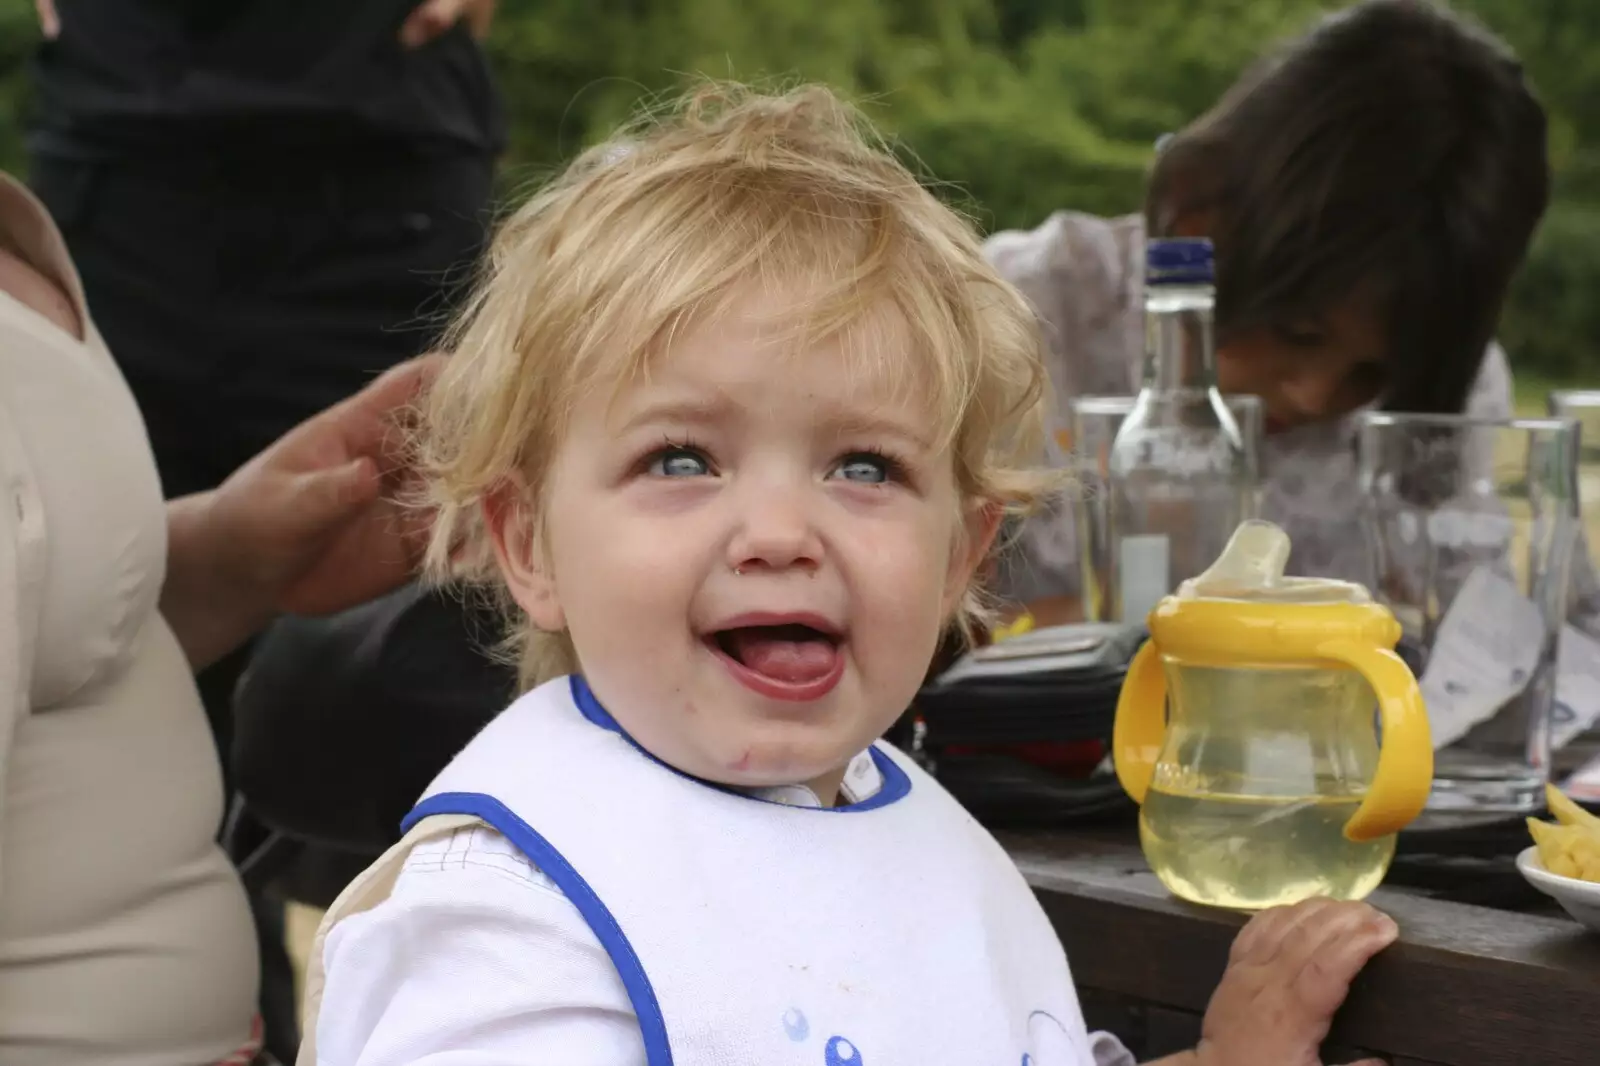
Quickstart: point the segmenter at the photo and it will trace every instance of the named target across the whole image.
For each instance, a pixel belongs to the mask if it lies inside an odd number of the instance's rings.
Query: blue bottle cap
[[[1150,285],[1214,285],[1213,245],[1208,238],[1170,238],[1150,240],[1147,245],[1146,264],[1146,282]]]

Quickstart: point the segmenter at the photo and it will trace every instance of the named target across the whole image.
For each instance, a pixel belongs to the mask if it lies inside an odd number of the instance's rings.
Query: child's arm
[[[1351,981],[1370,958],[1394,941],[1399,932],[1393,920],[1367,905],[1319,899],[1259,913],[1241,930],[1230,953],[1228,967],[1208,1006],[1199,1047],[1147,1064],[1151,1066],[1321,1066],[1319,1048],[1327,1036],[1333,1015],[1346,997]],[[1381,1066],[1381,1060],[1366,1060],[1351,1066]]]
[[[444,1063],[493,1063],[497,1066],[645,1066],[643,1040],[628,995],[612,963],[573,904],[496,834],[479,828],[417,845],[388,898],[373,909],[349,916],[330,929],[323,949],[324,985],[315,1027],[318,1066],[433,1066]]]

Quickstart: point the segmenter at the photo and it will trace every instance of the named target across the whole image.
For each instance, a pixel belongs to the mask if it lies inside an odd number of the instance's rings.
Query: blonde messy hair
[[[537,502],[575,401],[590,388],[617,388],[642,373],[686,322],[719,312],[751,278],[801,283],[808,294],[801,329],[809,342],[837,336],[892,308],[924,365],[886,369],[888,381],[918,379],[953,457],[958,488],[967,504],[992,501],[1013,510],[1031,505],[1048,480],[1040,470],[1044,376],[1037,322],[1025,302],[988,264],[972,226],[933,197],[885,146],[857,111],[820,86],[771,95],[715,83],[696,89],[670,109],[646,112],[612,139],[584,153],[508,218],[493,243],[484,277],[452,337],[453,353],[423,412],[418,458],[436,520],[428,557],[429,572],[504,594],[483,515],[488,496],[509,483]],[[524,686],[578,667],[567,634],[541,634],[506,602]],[[975,589],[953,621],[970,624],[985,616]]]

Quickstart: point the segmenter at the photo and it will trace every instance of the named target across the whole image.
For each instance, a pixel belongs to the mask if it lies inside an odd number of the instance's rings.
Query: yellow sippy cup
[[[1124,789],[1140,806],[1140,837],[1150,867],[1175,895],[1199,903],[1248,909],[1287,904],[1318,895],[1350,900],[1363,898],[1380,883],[1394,854],[1395,834],[1420,813],[1431,788],[1433,753],[1425,707],[1415,679],[1393,649],[1401,630],[1395,618],[1358,583],[1283,577],[1290,540],[1275,524],[1254,520],[1242,523],[1213,567],[1161,601],[1148,617],[1150,639],[1134,657],[1119,697],[1112,740],[1116,769]]]

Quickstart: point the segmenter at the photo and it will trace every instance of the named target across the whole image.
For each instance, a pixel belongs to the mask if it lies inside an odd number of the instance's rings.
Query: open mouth
[[[787,699],[816,699],[833,688],[843,671],[842,634],[818,624],[786,622],[777,624],[738,625],[716,630],[706,637],[707,643],[729,666],[735,676],[749,687],[765,695]]]

